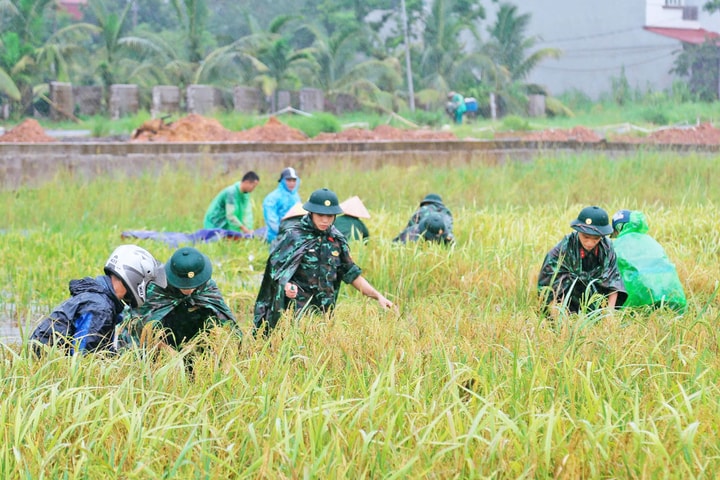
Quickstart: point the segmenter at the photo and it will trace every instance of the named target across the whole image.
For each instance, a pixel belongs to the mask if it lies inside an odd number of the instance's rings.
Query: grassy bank
[[[54,356],[39,362],[17,347],[0,347],[0,423],[4,442],[0,449],[0,474],[6,478],[600,478],[708,478],[720,469],[716,427],[720,420],[720,388],[717,280],[720,276],[720,242],[716,221],[720,192],[716,187],[720,164],[706,157],[638,153],[612,159],[597,155],[545,156],[532,162],[447,169],[386,167],[371,171],[300,171],[302,195],[327,185],[343,199],[358,194],[371,212],[369,244],[352,244],[353,255],[368,279],[401,307],[398,314],[379,311],[377,305],[344,286],[334,319],[309,319],[292,328],[286,321],[269,343],[247,337],[240,346],[218,331],[207,337],[212,352],[196,361],[196,378],[187,378],[180,355],[162,354],[154,363],[129,351],[116,358]],[[69,279],[98,274],[123,230],[195,231],[213,194],[243,173],[208,178],[188,171],[120,180],[100,178],[85,184],[67,176],[39,188],[0,192],[5,221],[0,248],[2,310],[21,321],[32,323],[66,297]],[[543,256],[569,229],[569,223],[583,206],[597,203],[611,213],[620,208],[642,209],[650,219],[651,231],[677,266],[688,296],[688,311],[682,318],[666,311],[599,313],[565,318],[554,332],[538,313],[534,284]],[[249,240],[198,246],[213,259],[216,279],[246,333],[268,247]],[[450,249],[429,245],[394,245],[391,241],[427,192],[440,193],[454,214],[457,244]],[[276,185],[277,173],[257,168],[262,180],[255,194],[255,220],[262,219],[260,200]],[[161,259],[169,258],[173,248],[156,241],[137,241]]]

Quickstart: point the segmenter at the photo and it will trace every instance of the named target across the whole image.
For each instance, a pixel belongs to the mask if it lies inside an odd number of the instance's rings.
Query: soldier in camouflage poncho
[[[162,342],[178,350],[187,342],[193,339],[196,335],[217,325],[228,325],[239,335],[240,333],[233,314],[225,302],[214,280],[211,279],[212,265],[209,259],[195,248],[185,247],[175,252],[166,265],[167,287],[163,288],[155,284],[150,285],[146,303],[134,312],[133,318],[125,324],[121,334],[123,343],[138,345],[142,344],[143,330],[149,325],[163,331]]]
[[[335,193],[325,188],[314,192],[303,207],[309,213],[282,232],[268,259],[261,287],[255,304],[254,317],[255,331],[261,330],[266,334],[275,327],[284,309],[294,307],[297,316],[307,312],[330,313],[336,302],[341,282],[350,284],[365,295],[376,299],[384,309],[394,305],[363,278],[360,269],[351,258],[347,240],[333,225],[336,215],[342,212]]]
[[[622,278],[618,269],[616,256],[610,240],[605,236],[613,232],[609,223],[607,214],[603,209],[594,206],[583,209],[576,220],[571,223],[571,227],[576,231],[567,235],[546,255],[538,279],[538,288],[546,308],[556,304],[565,305],[570,312],[577,313],[585,306],[592,310],[602,306],[595,293],[607,298],[607,306],[612,309],[621,306],[627,297]]]
[[[416,241],[424,236],[421,235],[425,229],[421,230],[424,221],[434,214],[438,215],[442,218],[444,225],[444,231],[442,237],[443,243],[449,243],[454,240],[453,233],[453,217],[451,212],[444,204],[440,195],[432,193],[427,195],[420,203],[418,210],[412,215],[405,228],[398,236],[393,239],[393,242],[400,242],[405,243],[409,241]]]

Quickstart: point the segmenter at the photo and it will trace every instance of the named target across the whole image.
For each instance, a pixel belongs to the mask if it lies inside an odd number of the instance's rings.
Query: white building
[[[711,15],[701,9],[705,0],[605,0],[601,2],[586,0],[517,0],[509,2],[517,5],[519,14],[530,13],[531,19],[526,35],[538,35],[542,39],[536,46],[540,48],[551,47],[562,51],[561,58],[545,60],[535,69],[528,80],[546,86],[554,96],[576,88],[594,98],[611,90],[611,79],[620,77],[623,71],[631,86],[657,91],[669,88],[676,77],[670,74],[676,55],[682,50],[682,42],[702,43],[707,36],[717,37],[720,30],[720,13]],[[487,22],[492,23],[495,18],[495,6],[489,4]]]

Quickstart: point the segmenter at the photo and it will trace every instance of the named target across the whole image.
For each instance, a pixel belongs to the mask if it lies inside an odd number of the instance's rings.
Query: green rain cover
[[[659,306],[664,305],[680,312],[684,311],[687,303],[685,294],[674,264],[670,261],[661,245],[648,234],[648,227],[644,214],[638,211],[633,211],[630,215],[630,221],[624,225],[614,242],[619,268],[629,297],[624,303],[624,307],[643,306]]]

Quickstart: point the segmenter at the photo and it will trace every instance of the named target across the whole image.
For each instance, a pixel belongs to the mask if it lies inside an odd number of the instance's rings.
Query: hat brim
[[[204,261],[204,266],[201,272],[191,278],[177,276],[172,270],[172,268],[166,268],[165,272],[167,279],[167,284],[179,289],[194,289],[206,283],[212,277],[212,264],[209,258],[205,255],[203,255]]]
[[[576,231],[590,235],[599,236],[605,236],[611,234],[613,231],[613,227],[610,225],[601,226],[589,224],[586,224],[578,220],[571,221],[571,227]]]
[[[345,215],[352,216],[358,218],[364,218],[369,219],[370,215],[363,203],[358,196],[354,196],[340,203],[340,207],[343,211]]]
[[[314,204],[307,202],[302,206],[307,212],[319,214],[324,215],[338,215],[344,213],[342,209],[339,205],[333,205],[327,206]]]
[[[301,202],[297,202],[297,203],[293,205],[289,211],[281,219],[284,220],[305,215],[307,212],[303,207]]]

